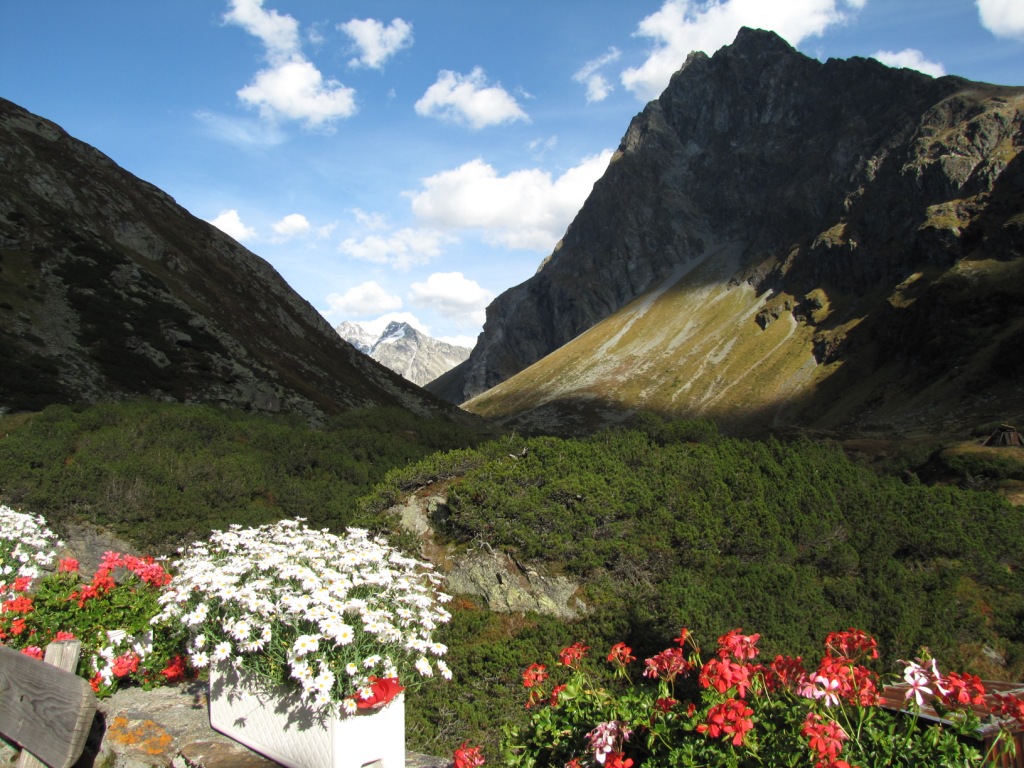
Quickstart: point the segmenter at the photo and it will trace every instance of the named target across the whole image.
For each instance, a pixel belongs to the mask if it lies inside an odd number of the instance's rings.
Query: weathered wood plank
[[[5,646],[0,646],[0,733],[15,742],[51,768],[69,768],[81,755],[97,709],[95,695],[86,681],[71,672],[48,663],[42,663]],[[47,650],[47,658],[67,664],[72,650],[66,647],[52,648],[66,643],[53,643]],[[67,644],[79,645],[76,640]],[[77,649],[73,651],[77,662]]]

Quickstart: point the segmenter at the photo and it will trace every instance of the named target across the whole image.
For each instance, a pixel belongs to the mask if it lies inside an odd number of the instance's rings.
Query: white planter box
[[[212,728],[257,752],[289,768],[405,768],[404,693],[382,708],[372,712],[365,710],[353,716],[318,721],[296,695],[282,688],[272,693],[255,683],[255,676],[243,670],[221,669],[214,665],[210,668],[210,719]]]

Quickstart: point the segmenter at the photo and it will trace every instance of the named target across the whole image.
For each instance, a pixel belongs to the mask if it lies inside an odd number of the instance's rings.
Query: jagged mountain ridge
[[[289,411],[316,420],[348,408],[381,405],[399,406],[422,412],[450,412],[449,408],[343,342],[327,321],[264,261],[215,227],[191,215],[164,192],[130,174],[94,148],[71,137],[57,125],[0,98],[0,152],[5,172],[0,178],[0,352],[5,366],[0,382],[0,409],[35,410],[52,403],[86,403],[139,396],[186,402],[210,402],[266,412]]]
[[[423,386],[465,360],[469,355],[471,349],[450,344],[421,333],[406,322],[391,321],[379,337],[375,337],[356,323],[342,322],[335,329],[341,337],[358,349],[413,383]]]
[[[1008,350],[1023,348],[1021,256],[1024,252],[1023,159],[1024,90],[888,68],[871,59],[830,60],[824,64],[800,54],[773,33],[746,29],[712,57],[692,53],[664,93],[633,120],[607,170],[556,248],[532,278],[499,296],[487,310],[487,323],[469,360],[428,387],[456,402],[475,396],[467,408],[503,418],[559,403],[569,410],[603,404],[616,411],[647,407],[673,415],[734,415],[736,423],[862,424],[886,421],[957,366],[970,368],[942,399],[943,407],[955,407],[965,395],[982,401],[1008,383],[996,400],[1020,411]],[[658,290],[662,296],[692,296],[662,318],[670,345],[646,344],[643,355],[616,357],[611,329],[544,368],[532,373],[529,386],[493,388],[596,326]],[[745,400],[719,397],[718,391],[738,378],[759,380],[752,363],[780,367],[780,360],[763,354],[742,361],[729,351],[746,347],[724,329],[733,324],[765,339],[783,327],[791,338],[776,340],[792,359],[782,366],[791,375]],[[707,303],[748,290],[733,316],[716,324],[717,345],[687,337],[709,312]],[[715,351],[699,372],[673,363],[689,347]],[[570,357],[593,374],[571,384]],[[599,364],[619,369],[610,379],[597,374]],[[676,393],[653,396],[677,378]],[[986,408],[974,408],[964,419],[985,415]],[[730,408],[742,404],[746,417]]]

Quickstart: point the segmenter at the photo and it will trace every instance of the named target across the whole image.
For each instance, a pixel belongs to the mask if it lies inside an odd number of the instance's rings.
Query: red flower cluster
[[[548,675],[546,671],[546,666],[542,664],[532,663],[523,673],[523,687],[530,688],[540,684],[547,679]]]
[[[688,673],[694,666],[685,658],[682,647],[678,648],[669,648],[654,656],[645,660],[646,669],[643,676],[655,679],[665,679],[671,682],[679,675]]]
[[[468,742],[463,742],[461,746],[454,751],[454,768],[476,768],[485,765],[486,761],[479,746],[468,746]]]
[[[134,574],[145,583],[157,588],[165,586],[172,580],[171,575],[151,557],[140,558],[132,555],[123,555],[109,550],[102,558],[90,584],[71,594],[69,599],[77,600],[80,608],[89,600],[100,596],[117,586],[112,574],[117,569],[124,569]]]
[[[835,632],[828,634],[825,641],[826,653],[852,659],[878,659],[877,641],[872,637],[862,630],[852,628],[845,631]]]
[[[820,761],[828,760],[831,765],[837,760],[842,749],[843,743],[848,737],[844,730],[834,721],[826,721],[818,714],[811,712],[807,716],[801,728],[801,733],[808,739],[810,747]]]
[[[633,661],[635,661],[635,657],[631,655],[632,649],[624,643],[620,642],[613,645],[607,657],[607,661],[619,668],[623,668]]]
[[[738,696],[744,699],[751,682],[752,667],[748,665],[737,663],[727,658],[712,658],[703,666],[698,679],[703,688],[714,687],[719,693],[723,693],[736,686]]]
[[[382,678],[370,675],[368,687],[371,691],[365,696],[361,693],[356,699],[356,706],[361,709],[378,709],[384,706],[404,690],[396,677]]]
[[[962,673],[950,672],[942,681],[942,685],[946,690],[941,693],[943,703],[952,710],[962,706],[984,705],[985,687],[979,677],[968,673]]]
[[[612,752],[607,755],[605,759],[605,768],[631,768],[635,762],[630,758],[626,758],[623,752]]]
[[[1008,695],[992,694],[995,702],[991,709],[992,713],[998,716],[1009,717],[1017,721],[1019,727],[1024,727],[1024,699],[1015,695]]]
[[[559,701],[559,697],[562,692],[566,689],[567,685],[561,684],[563,685],[556,685],[553,689],[550,696],[549,705],[552,707],[557,707]]]
[[[38,646],[26,646],[19,651],[23,654],[42,661],[44,657],[43,649]]]
[[[576,642],[560,651],[559,656],[561,664],[568,667],[574,667],[585,655],[589,647],[580,642]]]
[[[730,655],[740,661],[751,660],[759,654],[756,644],[760,637],[760,634],[748,635],[741,635],[742,629],[735,629],[718,638],[719,647],[718,655],[724,659]]]
[[[112,665],[112,671],[115,677],[119,678],[138,671],[139,664],[141,659],[138,655],[132,652],[128,652],[115,658]]]
[[[174,683],[183,680],[187,673],[184,658],[180,655],[176,655],[170,661],[166,667],[159,672],[168,683]]]
[[[725,738],[732,735],[731,743],[735,746],[741,746],[746,733],[753,728],[753,722],[751,718],[753,711],[743,700],[732,698],[712,707],[709,711],[706,723],[700,723],[695,730],[712,738]]]

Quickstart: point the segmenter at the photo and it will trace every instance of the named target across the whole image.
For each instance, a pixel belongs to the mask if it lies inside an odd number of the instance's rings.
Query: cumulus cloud
[[[259,71],[251,84],[239,90],[238,95],[243,101],[259,109],[264,118],[273,118],[280,115],[290,119],[305,121],[308,126],[316,127],[340,117],[349,117],[357,111],[354,89],[345,86],[335,80],[325,80],[319,70],[309,61],[296,59],[272,68]]]
[[[599,155],[587,158],[555,179],[550,173],[537,169],[525,169],[501,177],[493,167],[479,158],[422,180],[423,188],[419,191],[405,194],[410,197],[413,212],[420,219],[434,226],[446,229],[481,229],[486,242],[508,248],[549,251],[561,236],[608,165],[612,152],[607,150]]]
[[[1024,4],[1017,0],[976,0],[981,23],[988,31],[997,36],[1024,39]]]
[[[379,264],[386,264],[401,270],[408,270],[411,266],[425,264],[439,255],[444,244],[454,241],[453,237],[437,230],[408,228],[404,228],[387,235],[371,235],[359,240],[350,237],[339,244],[339,251],[349,257]]]
[[[794,45],[810,36],[822,34],[829,26],[846,22],[852,12],[862,8],[867,0],[788,0],[784,2],[763,2],[759,0],[712,0],[702,3],[691,0],[666,0],[659,10],[641,20],[634,35],[655,40],[655,46],[642,66],[625,70],[620,77],[623,85],[645,101],[657,97],[667,85],[671,76],[683,63],[690,52],[698,50],[711,54],[721,47],[731,43],[742,26],[772,30]]]
[[[529,121],[528,117],[513,97],[499,85],[488,85],[485,73],[477,66],[468,76],[446,70],[440,71],[437,80],[414,105],[416,113],[422,116],[436,117],[466,124],[475,129],[518,120]]]
[[[292,55],[300,51],[299,23],[289,15],[280,15],[276,10],[264,11],[262,0],[231,0],[230,9],[223,17],[226,23],[236,24],[263,42],[270,60],[279,62],[286,60]]]
[[[373,19],[351,20],[337,27],[351,38],[359,55],[349,61],[349,66],[380,69],[387,60],[404,48],[411,46],[413,42],[412,25],[400,18],[396,18],[388,25]]]
[[[588,62],[578,71],[573,76],[573,80],[585,84],[587,89],[586,99],[588,103],[603,101],[615,89],[599,71],[605,66],[618,60],[621,56],[621,52],[616,47],[611,47],[604,55]]]
[[[290,237],[310,231],[310,224],[306,217],[301,214],[295,213],[286,216],[272,225],[273,230],[283,237]]]
[[[872,54],[872,58],[890,67],[913,69],[933,77],[940,77],[946,74],[945,69],[941,63],[929,61],[920,50],[908,48],[898,52],[880,50]]]
[[[265,119],[285,118],[302,121],[309,127],[323,126],[338,118],[349,117],[357,111],[354,90],[333,79],[325,79],[322,73],[302,54],[298,23],[293,17],[263,8],[263,0],[231,0],[230,9],[223,17],[224,22],[237,25],[263,41],[268,67],[257,72],[252,82],[236,93],[243,102],[258,109]]]
[[[351,288],[342,294],[332,293],[327,296],[327,301],[332,313],[348,318],[356,318],[401,309],[403,302],[401,297],[389,293],[374,281],[368,281]]]
[[[253,238],[257,235],[254,228],[245,226],[240,217],[237,210],[233,209],[229,209],[221,212],[218,216],[209,222],[222,231],[237,240],[241,241]]]
[[[494,299],[494,294],[474,281],[466,278],[460,271],[448,273],[433,273],[423,283],[413,283],[410,287],[410,301],[416,306],[433,309],[443,315],[464,325],[483,326],[486,306]]]

